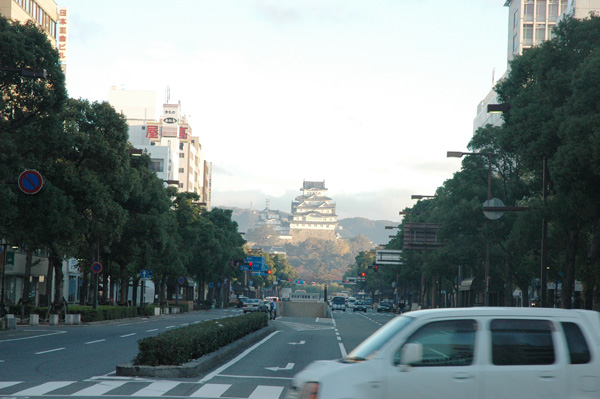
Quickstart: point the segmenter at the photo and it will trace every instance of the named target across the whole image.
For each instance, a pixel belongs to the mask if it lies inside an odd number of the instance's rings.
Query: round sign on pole
[[[95,262],[94,264],[93,262],[91,269],[93,273],[100,273],[102,270],[102,266],[99,262]]]
[[[43,185],[43,179],[40,173],[34,170],[24,170],[20,175],[18,181],[18,185],[21,190],[27,194],[36,194],[42,189]]]
[[[503,202],[499,199],[497,198],[491,198],[493,199],[486,200],[483,205],[484,208],[489,207],[503,207],[505,206]],[[488,211],[484,210],[483,212],[485,216],[489,219],[494,220],[496,220],[502,217],[504,213],[503,211]]]

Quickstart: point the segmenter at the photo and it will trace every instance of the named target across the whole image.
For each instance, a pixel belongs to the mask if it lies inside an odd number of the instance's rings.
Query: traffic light
[[[271,270],[268,270],[267,273],[268,274],[270,275],[272,272]]]
[[[378,269],[378,265],[373,265],[374,272],[377,273]]]
[[[253,268],[253,262],[248,262],[248,266],[249,270],[252,270]]]
[[[361,274],[361,277],[365,277],[366,275],[366,273],[365,272],[361,272],[360,276]]]

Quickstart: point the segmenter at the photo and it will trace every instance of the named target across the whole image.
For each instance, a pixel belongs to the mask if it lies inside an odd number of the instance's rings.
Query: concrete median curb
[[[269,325],[230,344],[214,352],[201,357],[201,358],[179,366],[145,366],[129,364],[124,364],[116,366],[116,376],[123,376],[155,377],[166,378],[180,378],[195,377],[229,360],[264,338],[276,330],[272,324]]]

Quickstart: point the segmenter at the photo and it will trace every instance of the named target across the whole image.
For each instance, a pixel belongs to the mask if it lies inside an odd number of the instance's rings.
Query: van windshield
[[[342,359],[343,362],[353,362],[366,360],[375,356],[380,349],[403,329],[413,321],[415,317],[405,316],[405,315],[394,318],[379,329],[348,354],[346,358]]]
[[[332,300],[333,303],[336,304],[345,304],[345,298],[343,297],[333,297]]]

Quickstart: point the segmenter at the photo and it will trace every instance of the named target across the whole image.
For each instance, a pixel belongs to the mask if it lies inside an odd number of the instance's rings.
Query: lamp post
[[[488,185],[487,196],[488,202],[492,200],[491,186],[492,166],[492,158],[498,154],[490,153],[464,152],[447,151],[447,157],[461,158],[465,155],[484,156],[488,158]],[[485,254],[484,273],[485,277],[484,286],[484,306],[489,306],[489,283],[490,263],[489,242],[489,238],[487,234],[485,236]]]
[[[411,195],[411,199],[415,199],[418,200],[428,198],[434,198],[437,196],[433,195]]]

